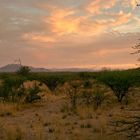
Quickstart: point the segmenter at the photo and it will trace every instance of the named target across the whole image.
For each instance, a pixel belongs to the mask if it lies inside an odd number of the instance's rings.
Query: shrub
[[[25,76],[29,75],[30,71],[31,71],[29,67],[27,66],[21,66],[17,72],[19,74],[23,76]]]
[[[94,106],[95,109],[98,109],[100,106],[101,108],[101,106],[104,101],[106,97],[104,93],[104,90],[98,87],[96,87],[93,92],[92,95],[92,99]]]
[[[127,102],[128,102],[127,99],[129,89],[132,85],[133,83],[134,85],[134,79],[133,75],[130,74],[126,72],[125,73],[123,72],[106,72],[108,73],[103,73],[99,78],[98,80],[102,82],[108,86],[110,87],[114,94],[117,98],[118,100],[118,102],[122,102],[123,98],[125,97]]]
[[[65,82],[64,78],[56,75],[49,75],[47,76],[42,78],[40,81],[46,84],[51,91],[54,91],[59,84],[63,84]]]
[[[17,100],[18,96],[18,90],[19,88],[23,83],[26,79],[22,77],[14,76],[7,76],[9,77],[5,77],[3,80],[2,84],[0,86],[0,95],[4,102],[5,101],[10,101],[15,102]]]
[[[92,87],[93,89],[92,84],[93,84],[92,81],[86,80],[85,82],[84,80],[83,89],[84,87],[82,97],[83,98],[83,102],[87,103],[86,104],[86,105],[90,105],[92,101],[92,91],[93,91]]]
[[[66,93],[67,95],[70,100],[72,109],[75,109],[77,104],[77,99],[79,95],[81,87],[81,85],[82,85],[80,81],[77,80],[69,82],[68,86],[67,84]]]
[[[2,84],[1,86],[0,84],[0,96],[3,101],[4,101],[8,100],[10,91],[10,87],[9,87],[6,85]]]
[[[40,86],[37,86],[36,82],[33,87],[28,89],[27,93],[28,91],[28,93],[25,100],[26,102],[31,103],[36,100],[41,99],[41,97],[37,94],[41,91],[39,87]]]
[[[86,105],[90,106],[88,105],[93,105],[94,103],[94,108],[96,109],[101,106],[106,97],[104,93],[105,93],[105,89],[104,89],[103,85],[98,85],[96,82],[96,85],[93,85],[93,81],[86,81],[88,80],[84,81],[83,87],[83,91],[82,98],[84,103],[85,101]]]
[[[27,92],[24,86],[25,85],[22,85],[18,88],[17,93],[17,97],[18,97],[16,101],[17,102],[21,102],[21,99],[24,99],[25,95],[26,97]],[[23,103],[23,100],[22,101]]]

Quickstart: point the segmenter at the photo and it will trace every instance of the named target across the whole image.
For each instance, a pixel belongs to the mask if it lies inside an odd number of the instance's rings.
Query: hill
[[[20,67],[20,65],[18,64],[9,64],[0,68],[0,72],[16,72]],[[43,68],[37,68],[30,66],[28,67],[30,68],[32,72],[47,72],[50,70]]]

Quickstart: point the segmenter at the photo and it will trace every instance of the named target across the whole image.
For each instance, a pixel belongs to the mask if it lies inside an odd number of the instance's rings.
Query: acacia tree
[[[126,103],[128,102],[127,98],[129,89],[134,83],[134,79],[135,79],[133,75],[129,73],[125,72],[126,73],[122,72],[107,72],[109,73],[105,73],[100,76],[98,80],[99,80],[109,87],[110,87],[110,88],[113,92],[116,97],[117,97],[119,103],[120,101],[120,104],[125,96],[126,99]]]
[[[58,85],[63,85],[65,81],[64,77],[63,77],[56,75],[48,75],[43,77],[39,80],[46,85],[51,91],[54,91]]]

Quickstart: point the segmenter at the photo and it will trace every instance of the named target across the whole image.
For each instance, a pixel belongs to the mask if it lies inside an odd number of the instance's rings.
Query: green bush
[[[65,80],[64,77],[59,76],[55,75],[49,75],[42,77],[42,79],[40,81],[46,84],[51,91],[54,91],[59,84],[64,84]]]
[[[100,105],[102,105],[104,101],[107,96],[105,96],[105,91],[98,87],[96,87],[93,92],[92,95],[92,99],[94,106],[95,109],[99,109],[98,108],[102,106]]]
[[[80,81],[76,80],[74,81],[69,82],[67,88],[66,89],[66,93],[70,101],[72,109],[75,109],[77,105],[77,100],[79,96],[80,92],[80,91],[82,84]]]
[[[17,72],[17,74],[19,74],[23,76],[28,76],[31,70],[30,69],[28,66],[21,66]]]
[[[4,102],[5,101],[10,101],[15,102],[17,100],[18,96],[18,91],[20,87],[26,79],[22,77],[16,76],[8,76],[4,78],[2,84],[0,86],[0,95]]]
[[[37,94],[40,92],[41,92],[41,90],[37,84],[35,83],[33,87],[28,89],[26,98],[25,99],[26,102],[29,103],[33,103],[31,102],[35,101],[42,98]]]
[[[82,100],[83,98],[82,102],[85,102],[87,106],[91,104],[92,100],[92,96],[93,86],[93,82],[89,80],[85,80],[83,84],[83,87]]]
[[[117,71],[115,72],[107,72],[100,75],[98,79],[100,81],[109,87],[110,87],[110,88],[113,92],[116,97],[117,97],[118,101],[118,102],[122,102],[122,101],[125,96],[126,100],[127,100],[127,99],[129,88],[135,84],[136,77],[131,73],[129,72],[122,72]]]

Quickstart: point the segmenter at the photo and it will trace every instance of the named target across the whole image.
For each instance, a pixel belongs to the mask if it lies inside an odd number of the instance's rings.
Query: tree
[[[27,91],[28,93],[25,100],[27,103],[31,103],[37,100],[41,99],[41,98],[38,94],[40,91],[41,93],[41,90],[37,84],[35,83],[33,87],[27,90],[29,91]]]
[[[6,76],[3,80],[1,85],[0,86],[0,96],[3,100],[4,101],[10,101],[15,102],[17,100],[18,96],[18,91],[20,87],[26,79],[22,77],[14,76]]]
[[[66,86],[65,84],[66,88],[66,93],[70,101],[72,109],[76,109],[77,105],[77,100],[80,93],[80,91],[82,84],[80,81],[76,80],[72,81],[70,81]]]
[[[97,86],[94,90],[92,94],[93,94],[93,99],[92,99],[94,104],[94,108],[97,109],[100,107],[101,107],[101,106],[103,103],[106,97],[108,97],[103,93],[105,92],[101,87]]]
[[[83,102],[85,102],[87,106],[92,105],[94,105],[94,109],[99,109],[97,108],[101,107],[102,104],[107,96],[105,94],[105,90],[103,86],[104,85],[100,85],[96,84],[96,85],[91,82],[93,81],[85,81],[83,87],[84,89],[83,90],[82,99],[83,97]]]
[[[127,98],[129,89],[132,85],[133,83],[134,85],[134,79],[133,75],[128,72],[121,72],[117,71],[115,72],[108,72],[101,75],[98,80],[99,80],[109,87],[110,87],[110,88],[113,92],[116,97],[117,97],[119,103],[120,101],[120,104],[125,96],[126,99],[126,103],[128,102]]]
[[[131,54],[140,54],[140,41],[139,43],[132,47],[132,48],[136,50],[136,51]],[[140,58],[138,58],[138,61],[140,61]],[[139,40],[140,40],[140,39],[139,38]]]
[[[27,66],[21,66],[19,70],[18,69],[17,73],[23,76],[27,76],[30,72],[31,71],[29,67]]]

